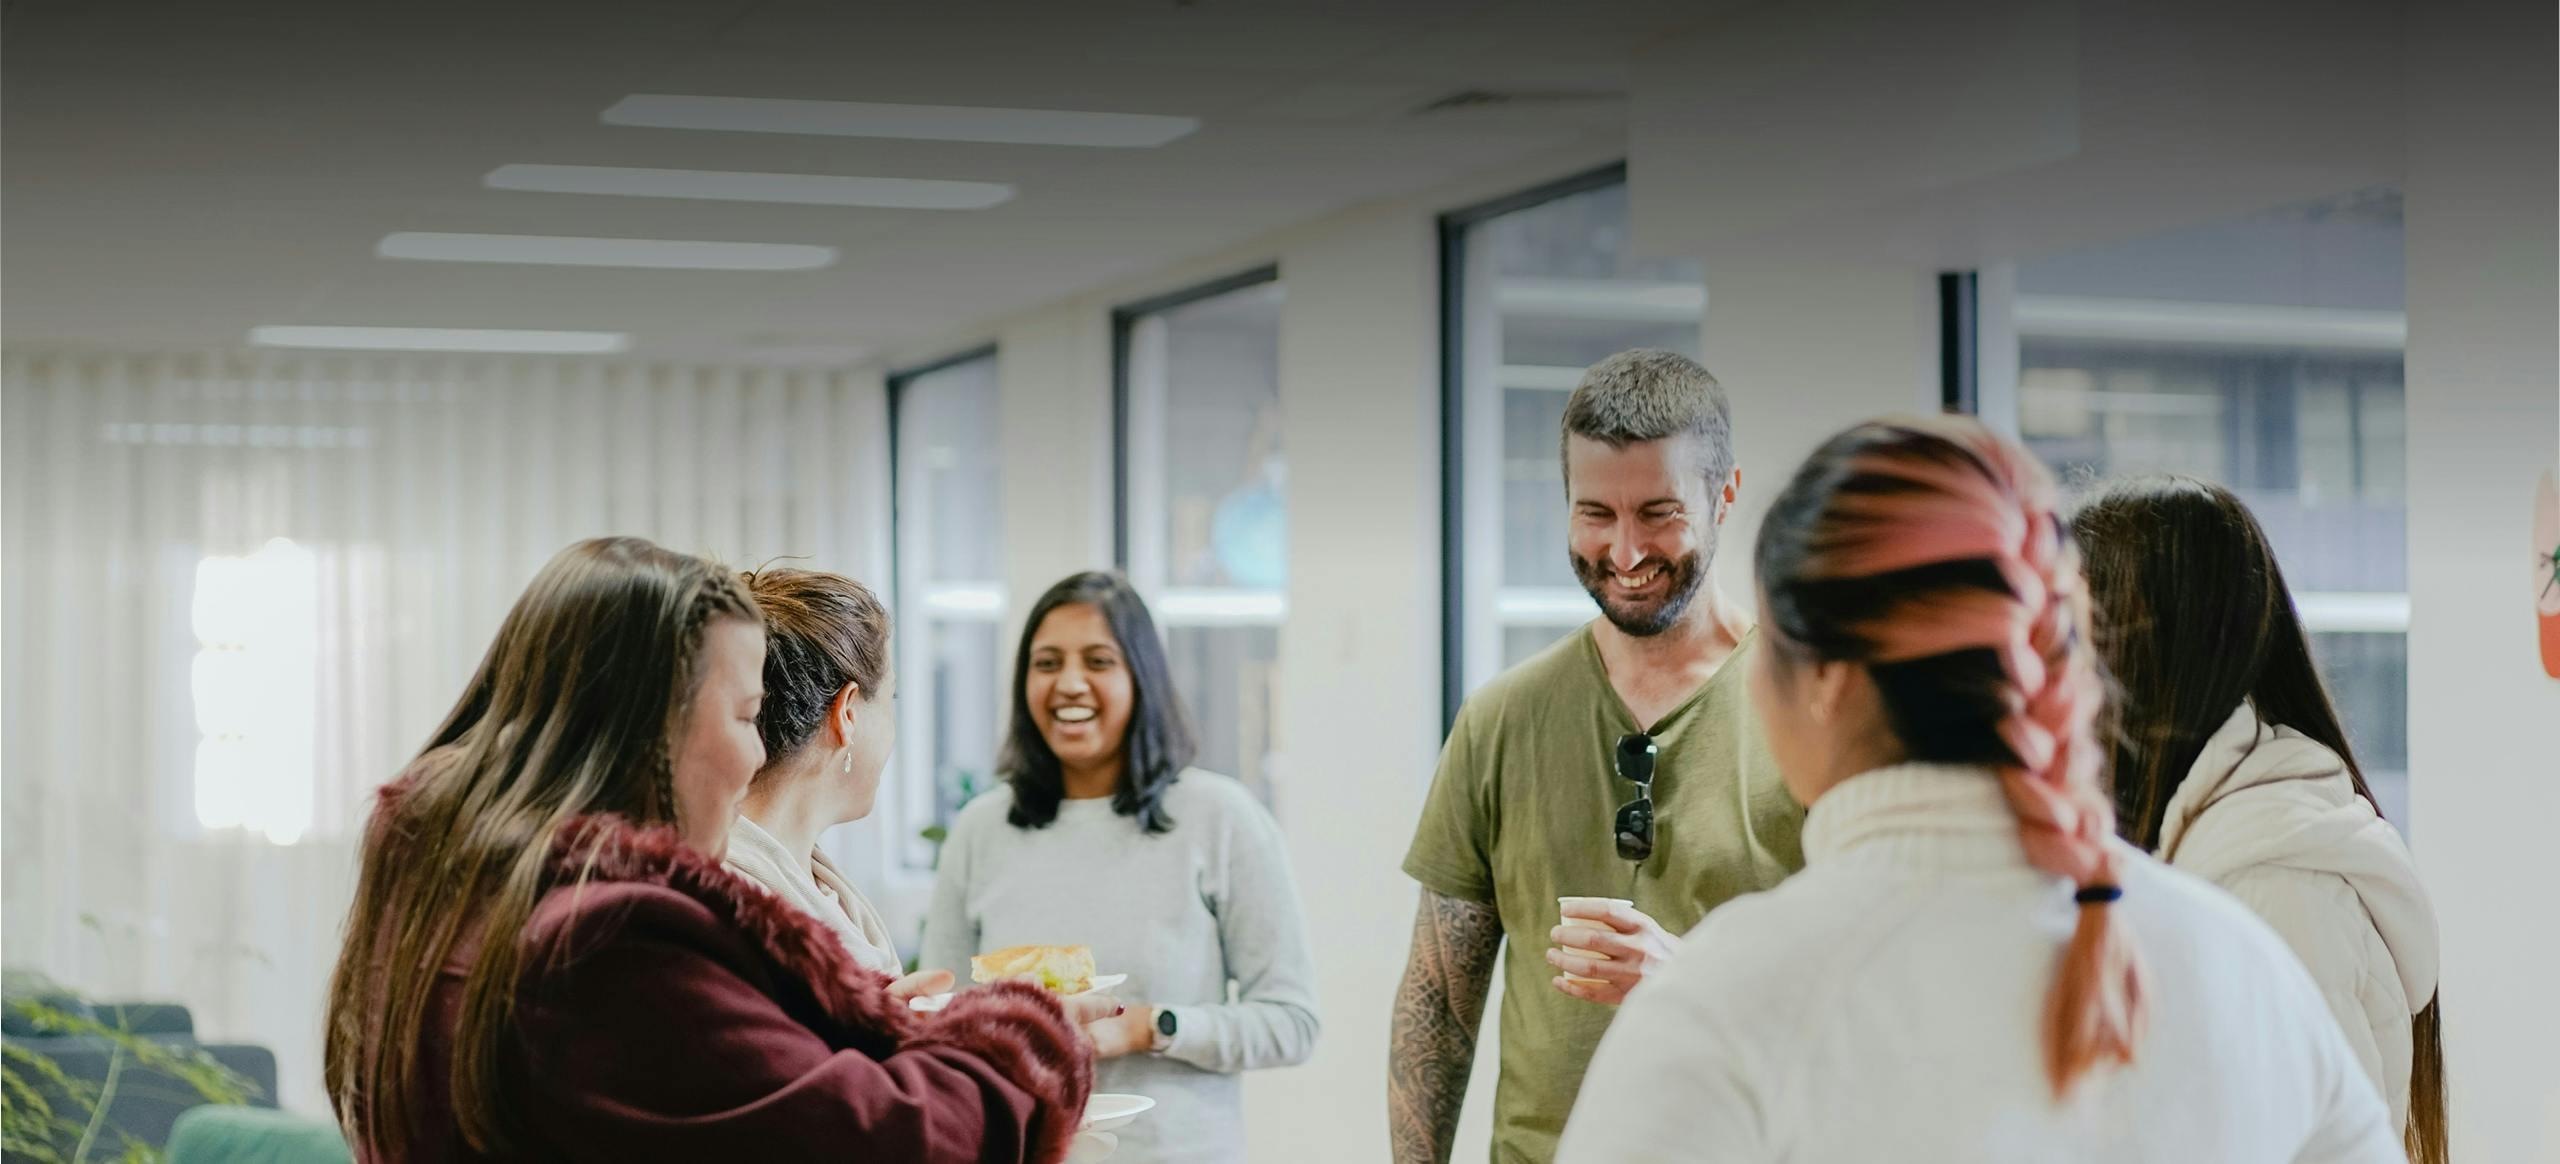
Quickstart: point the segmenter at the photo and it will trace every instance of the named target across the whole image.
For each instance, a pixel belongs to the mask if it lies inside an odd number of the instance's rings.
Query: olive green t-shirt
[[[1492,1158],[1499,1164],[1543,1164],[1551,1160],[1590,1059],[1616,1008],[1568,997],[1555,989],[1546,955],[1561,896],[1626,897],[1673,935],[1685,934],[1724,900],[1773,886],[1803,864],[1798,834],[1805,814],[1784,789],[1748,702],[1744,670],[1757,633],[1747,637],[1700,689],[1649,729],[1657,744],[1655,852],[1639,866],[1616,855],[1613,828],[1616,809],[1637,794],[1611,763],[1616,740],[1639,726],[1611,686],[1588,625],[1487,684],[1467,700],[1446,743],[1404,870],[1430,891],[1495,907],[1506,936]]]

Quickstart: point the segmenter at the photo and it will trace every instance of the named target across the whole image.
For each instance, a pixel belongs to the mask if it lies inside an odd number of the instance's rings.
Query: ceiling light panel
[[[1048,145],[1105,148],[1156,148],[1195,132],[1201,124],[1195,117],[1033,109],[633,93],[605,110],[601,119],[608,124],[637,127],[1006,144]]]
[[[396,232],[382,237],[375,252],[382,258],[434,261],[629,268],[742,271],[785,271],[818,269],[833,265],[839,256],[835,247],[815,245],[429,232]]]
[[[491,171],[483,180],[489,188],[533,192],[926,210],[975,210],[995,206],[1013,198],[1014,187],[999,183],[898,178],[534,164],[508,164]]]
[[[264,325],[251,328],[249,341],[253,346],[302,349],[409,351],[457,351],[532,354],[611,354],[629,349],[629,335],[615,332],[355,326]]]

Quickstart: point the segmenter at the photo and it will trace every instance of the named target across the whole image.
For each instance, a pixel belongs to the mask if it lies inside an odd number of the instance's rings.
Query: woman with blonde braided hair
[[[2023,449],[1966,419],[1930,418],[1860,424],[1819,447],[1772,505],[1756,544],[1764,644],[1748,678],[1788,791],[1807,807],[1804,871],[1774,890],[1729,902],[1688,935],[1668,966],[1633,995],[1601,1046],[1563,1139],[1559,1161],[2400,1161],[2386,1111],[2300,967],[2273,933],[2230,899],[2118,841],[2095,728],[2104,690],[2089,633],[2089,601],[2050,477]]]

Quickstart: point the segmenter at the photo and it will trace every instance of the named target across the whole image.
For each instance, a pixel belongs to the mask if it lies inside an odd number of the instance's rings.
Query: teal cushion
[[[192,1108],[177,1119],[168,1145],[167,1164],[352,1164],[352,1155],[336,1125],[266,1108],[215,1105]]]

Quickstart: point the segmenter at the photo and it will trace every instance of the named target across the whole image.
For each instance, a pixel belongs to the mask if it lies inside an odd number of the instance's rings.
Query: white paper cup
[[[1569,914],[1576,906],[1613,905],[1634,909],[1634,903],[1627,899],[1600,897],[1574,896],[1558,897],[1560,914]]]
[[[1560,916],[1566,924],[1596,932],[1605,932],[1606,928],[1603,924],[1566,915],[1563,911],[1578,906],[1603,905],[1619,905],[1633,908],[1633,901],[1626,899],[1578,896],[1559,897]],[[1558,948],[1569,954],[1597,961],[1612,961],[1608,954],[1569,944],[1560,944]],[[1567,974],[1567,980],[1592,985],[1604,985],[1601,980]]]

